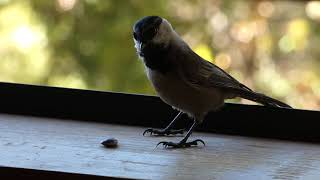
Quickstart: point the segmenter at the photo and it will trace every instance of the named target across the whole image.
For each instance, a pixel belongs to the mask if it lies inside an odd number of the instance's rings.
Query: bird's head
[[[133,27],[133,36],[135,44],[135,46],[138,52],[143,52],[144,48],[150,45],[158,45],[160,44],[164,46],[167,46],[172,38],[173,34],[174,36],[174,31],[170,23],[165,19],[158,16],[147,16],[138,20]]]

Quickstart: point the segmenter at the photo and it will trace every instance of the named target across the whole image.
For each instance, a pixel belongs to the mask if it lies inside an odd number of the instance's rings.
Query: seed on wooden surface
[[[118,145],[118,140],[114,138],[110,138],[106,140],[101,143],[103,145],[108,148],[116,148]]]

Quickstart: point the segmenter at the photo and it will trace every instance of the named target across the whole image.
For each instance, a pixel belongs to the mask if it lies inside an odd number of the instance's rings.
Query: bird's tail
[[[249,91],[245,90],[240,93],[240,97],[253,101],[260,103],[266,106],[278,107],[291,108],[293,108],[287,104],[280,101],[272,98],[260,93],[257,93],[253,91]]]

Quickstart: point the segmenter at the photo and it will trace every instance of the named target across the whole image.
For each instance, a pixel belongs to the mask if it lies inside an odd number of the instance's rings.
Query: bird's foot
[[[171,135],[182,134],[184,133],[184,129],[174,130],[166,129],[160,130],[149,128],[147,129],[143,132],[143,137],[146,133],[150,133],[150,135],[161,136],[166,136]]]
[[[205,146],[205,142],[204,141],[200,139],[196,139],[196,140],[189,142],[180,141],[179,143],[170,142],[164,141],[159,142],[157,145],[157,146],[161,144],[166,148],[187,148],[193,146],[197,146],[199,141],[201,143]]]

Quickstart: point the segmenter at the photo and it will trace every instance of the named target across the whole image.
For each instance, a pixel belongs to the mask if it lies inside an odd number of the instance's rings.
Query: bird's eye
[[[133,36],[136,41],[138,38],[136,33],[134,32],[133,31]]]

